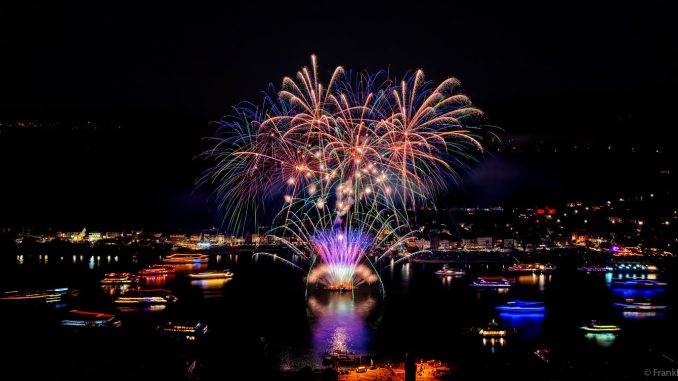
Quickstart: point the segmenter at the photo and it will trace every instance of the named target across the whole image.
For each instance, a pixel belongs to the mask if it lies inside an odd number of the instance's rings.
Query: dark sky
[[[200,6],[197,2],[139,1],[134,3],[95,1],[82,3],[17,1],[0,4],[0,120],[32,119],[49,120],[91,120],[122,125],[120,130],[73,132],[60,127],[49,130],[0,132],[0,172],[2,178],[0,224],[77,225],[111,226],[130,225],[169,228],[196,228],[218,221],[201,189],[193,193],[193,181],[204,164],[192,158],[206,147],[200,139],[212,133],[208,123],[229,112],[229,107],[241,100],[257,100],[261,91],[308,63],[310,53],[316,53],[324,72],[339,64],[355,70],[388,68],[400,75],[410,69],[423,68],[429,79],[439,81],[451,75],[460,79],[468,95],[489,114],[490,122],[504,128],[510,134],[553,137],[592,136],[636,139],[626,130],[639,127],[648,141],[674,128],[675,90],[678,83],[676,10],[670,1],[649,1],[603,5],[571,2],[438,2],[313,2],[307,3],[223,2]]]

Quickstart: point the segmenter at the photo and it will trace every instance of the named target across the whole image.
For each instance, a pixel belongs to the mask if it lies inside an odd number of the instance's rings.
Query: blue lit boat
[[[482,288],[509,288],[513,285],[510,280],[502,277],[479,277],[477,280],[471,283],[471,287]]]
[[[638,279],[629,279],[631,280],[626,280],[612,281],[611,284],[612,287],[623,288],[655,288],[664,287],[668,284],[665,282],[661,282],[656,280]]]
[[[521,301],[510,301],[505,304],[495,307],[499,311],[513,313],[544,313],[546,310],[543,302]]]
[[[622,329],[618,326],[614,325],[606,325],[598,324],[594,319],[586,325],[579,328],[588,333],[615,333],[620,331]]]

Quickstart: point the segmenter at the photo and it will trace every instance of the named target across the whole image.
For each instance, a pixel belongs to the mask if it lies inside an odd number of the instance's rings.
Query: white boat
[[[323,363],[330,364],[335,362],[340,363],[354,363],[356,359],[355,353],[343,350],[336,349],[331,351],[324,353],[323,358]]]
[[[184,263],[182,264],[191,263],[207,263],[209,260],[209,256],[204,254],[194,253],[178,253],[176,254],[172,254],[163,259],[163,262],[170,263]]]
[[[661,305],[653,304],[648,301],[637,301],[633,299],[627,299],[623,302],[618,302],[614,303],[614,306],[622,309],[625,311],[636,311],[640,312],[653,311],[663,311],[668,307],[665,305]]]
[[[600,325],[597,321],[593,320],[584,326],[580,327],[580,329],[588,333],[617,333],[622,329],[618,326],[614,325]]]
[[[512,282],[508,279],[501,277],[479,277],[478,280],[471,283],[471,287],[482,288],[509,288],[513,286]]]
[[[228,270],[222,270],[220,271],[208,271],[191,274],[187,275],[191,278],[196,279],[218,279],[229,278],[233,277],[233,273]]]
[[[465,275],[465,271],[461,269],[449,268],[446,263],[445,265],[443,265],[442,269],[436,271],[436,274],[442,276],[461,276]]]
[[[150,289],[148,290],[134,290],[128,291],[121,295],[115,301],[116,304],[166,304],[176,302],[177,298],[170,291],[159,289]]]

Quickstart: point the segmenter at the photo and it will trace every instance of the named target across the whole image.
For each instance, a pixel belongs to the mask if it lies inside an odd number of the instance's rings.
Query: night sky
[[[440,4],[417,1],[406,6],[396,2],[312,2],[308,4],[249,2],[200,5],[189,2],[95,2],[62,4],[25,1],[0,5],[0,121],[31,120],[61,122],[58,126],[33,128],[0,127],[0,225],[109,228],[196,229],[218,224],[219,214],[207,198],[208,189],[194,189],[194,180],[207,165],[194,157],[207,147],[203,138],[213,133],[209,123],[228,113],[231,106],[242,100],[257,101],[270,82],[278,87],[282,78],[309,64],[309,55],[317,53],[323,73],[339,64],[357,71],[388,68],[397,75],[422,67],[430,80],[440,81],[451,75],[460,79],[468,96],[488,114],[488,123],[504,128],[503,141],[593,142],[605,147],[609,141],[638,144],[671,152],[667,131],[675,130],[678,34],[675,24],[676,8],[667,1],[649,1],[609,5],[501,2],[493,3],[447,1]],[[551,165],[550,159],[519,167],[499,154],[467,179],[471,190],[457,192],[465,202],[499,203],[514,199],[530,199],[533,194],[562,194],[563,184],[572,182],[592,160],[574,154]],[[645,156],[618,167],[611,177],[643,172]],[[603,160],[585,178],[595,178],[610,165]],[[97,128],[81,126],[75,130],[71,121],[93,121]],[[544,186],[532,187],[538,177]],[[467,193],[483,194],[475,199]]]

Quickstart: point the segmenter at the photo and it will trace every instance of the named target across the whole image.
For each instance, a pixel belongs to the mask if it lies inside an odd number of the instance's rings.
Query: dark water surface
[[[81,293],[65,306],[28,305],[2,302],[3,347],[9,353],[1,359],[6,379],[116,380],[121,379],[169,380],[185,378],[187,367],[194,362],[201,379],[233,380],[263,378],[279,370],[295,370],[305,366],[320,367],[323,353],[332,349],[346,349],[378,363],[401,362],[406,352],[413,351],[420,357],[448,360],[457,375],[466,379],[511,375],[525,379],[615,378],[642,379],[644,369],[670,367],[675,356],[676,316],[670,270],[656,275],[658,279],[669,280],[669,287],[661,290],[620,290],[609,287],[613,274],[581,274],[571,266],[563,266],[553,275],[515,275],[516,285],[508,291],[472,289],[468,284],[478,275],[501,275],[502,264],[466,264],[467,275],[462,278],[443,278],[434,273],[441,265],[400,264],[381,273],[386,292],[382,297],[377,288],[364,288],[355,293],[306,292],[301,272],[269,258],[252,259],[251,254],[213,254],[208,265],[182,267],[175,275],[145,279],[141,286],[172,290],[179,298],[176,304],[157,310],[121,310],[113,304],[115,290],[101,288],[98,280],[108,271],[135,271],[161,259],[158,253],[133,255],[122,251],[111,255],[71,254],[58,255],[30,252],[5,260],[0,268],[2,289],[69,287]],[[73,308],[114,313],[122,320],[122,327],[112,332],[67,332],[57,324],[65,312]],[[159,323],[182,320],[204,321],[212,331],[204,340],[192,343],[177,342],[157,335],[152,328]],[[464,334],[465,328],[487,324],[492,319],[507,327],[518,328],[516,335],[494,343]],[[660,314],[623,314],[612,303],[628,298],[649,298],[657,304],[669,304],[668,310]],[[544,301],[548,311],[544,314],[517,315],[497,312],[495,306],[513,299]],[[622,326],[619,336],[585,337],[578,327],[593,319]],[[193,281],[186,275],[192,271],[229,267],[236,275],[230,280]],[[538,359],[533,351],[547,347],[552,355],[548,364]]]

